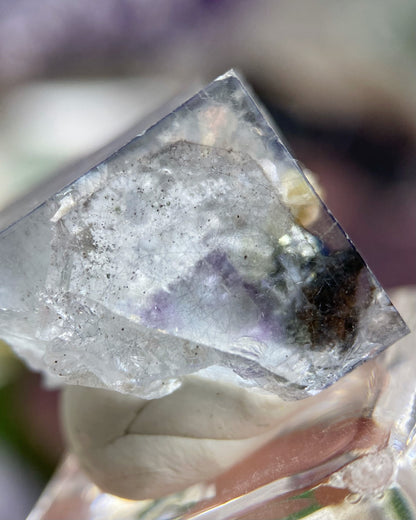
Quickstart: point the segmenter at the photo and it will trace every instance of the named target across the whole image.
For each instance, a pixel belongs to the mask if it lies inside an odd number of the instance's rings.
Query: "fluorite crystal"
[[[234,72],[228,72],[141,135],[51,197],[0,235],[0,335],[34,368],[46,372],[52,382],[102,387],[149,398],[162,396],[178,387],[184,375],[197,373],[205,377],[270,390],[289,400],[318,392],[401,337],[407,328],[356,250],[314,192],[300,168],[245,85]]]
[[[254,453],[244,452],[237,464],[212,480],[205,480],[206,466],[185,465],[192,447],[183,452],[179,469],[172,461],[182,452],[172,449],[165,472],[177,471],[179,480],[196,468],[201,468],[198,480],[191,487],[155,500],[126,500],[106,493],[95,485],[80,469],[82,459],[69,456],[47,487],[28,520],[219,520],[268,520],[304,518],[310,520],[416,520],[416,488],[415,469],[416,445],[414,403],[416,394],[414,369],[416,365],[415,330],[416,286],[394,291],[393,298],[406,318],[413,332],[377,358],[362,366],[319,394],[304,400],[285,404],[278,420],[271,413],[268,420],[274,424],[274,437]],[[196,412],[189,408],[189,394],[180,408],[168,405],[183,428],[202,423],[202,430],[207,436],[213,411],[220,420],[231,410],[231,417],[221,423],[236,438],[243,439],[248,424],[253,435],[253,428],[264,427],[264,422],[243,416],[227,402],[215,407],[202,407]],[[186,382],[179,391],[150,403],[149,408],[163,406],[183,393]],[[121,414],[113,409],[112,422],[119,425]],[[137,456],[137,449],[125,452],[130,459]],[[167,429],[172,425],[154,421],[154,425]],[[102,424],[95,444],[102,443]],[[112,392],[115,399],[132,398]],[[162,460],[158,458],[159,465],[153,469],[160,470]],[[167,436],[163,435],[158,438],[164,443]],[[244,422],[236,421],[239,414]],[[257,415],[259,411],[247,407]],[[82,399],[78,406],[85,407]],[[100,456],[107,456],[103,449]],[[183,420],[187,413],[189,421]],[[101,391],[88,389],[92,393]]]

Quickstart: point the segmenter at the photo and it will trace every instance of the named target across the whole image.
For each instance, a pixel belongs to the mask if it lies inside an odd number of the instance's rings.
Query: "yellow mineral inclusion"
[[[319,216],[321,209],[321,204],[319,199],[303,177],[299,173],[297,169],[288,169],[283,174],[281,178],[281,186],[280,191],[283,201],[290,209],[297,223],[305,227],[313,223]],[[322,198],[323,191],[318,182],[315,175],[309,171],[304,171],[308,179],[317,194]]]

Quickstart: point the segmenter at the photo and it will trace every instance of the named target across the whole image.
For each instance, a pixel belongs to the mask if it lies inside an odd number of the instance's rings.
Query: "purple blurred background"
[[[405,0],[353,0],[343,3],[326,0],[257,0],[104,0],[94,1],[0,0],[0,207],[4,207],[60,167],[106,143],[163,102],[197,82],[203,84],[232,67],[241,70],[275,118],[293,152],[305,166],[316,173],[324,189],[327,204],[354,241],[383,285],[388,287],[416,284],[416,3]],[[0,482],[7,482],[0,487],[0,520],[23,519],[60,455],[63,446],[58,431],[56,394],[41,389],[38,376],[28,375],[4,345],[0,345]]]

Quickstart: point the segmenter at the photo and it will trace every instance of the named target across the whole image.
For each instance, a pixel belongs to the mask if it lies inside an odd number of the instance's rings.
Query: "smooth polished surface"
[[[237,74],[231,72],[219,78],[164,119],[0,234],[0,335],[34,368],[46,372],[51,381],[112,389],[150,399],[166,395],[179,387],[184,376],[197,373],[210,379],[270,391],[291,400],[315,394],[407,333],[406,326],[346,236],[315,194],[296,163]]]

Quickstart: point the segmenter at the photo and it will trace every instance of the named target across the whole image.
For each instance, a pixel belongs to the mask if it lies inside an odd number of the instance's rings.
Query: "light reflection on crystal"
[[[297,403],[296,413],[290,413],[281,421],[282,433],[276,437],[276,449],[285,451],[285,433],[293,439],[300,435],[297,454],[303,447],[308,455],[299,459],[307,466],[311,464],[311,472],[290,472],[287,465],[282,474],[281,460],[269,452],[263,460],[260,450],[253,458],[258,467],[248,460],[218,479],[215,485],[196,485],[189,490],[154,501],[127,501],[101,493],[79,470],[74,460],[69,459],[48,488],[29,520],[73,520],[74,516],[52,516],[45,510],[60,506],[60,512],[70,503],[72,513],[85,510],[85,516],[77,515],[77,520],[102,520],[96,514],[105,504],[106,514],[103,518],[115,520],[207,520],[211,518],[217,520],[279,520],[295,515],[311,520],[334,519],[353,520],[391,520],[399,509],[407,520],[416,519],[416,493],[414,415],[409,404],[416,396],[414,373],[409,367],[415,366],[414,334],[404,339],[376,360],[358,369],[319,395]],[[356,488],[357,482],[349,488],[349,480],[344,478],[350,467],[339,468],[353,458],[357,469],[361,457],[372,456],[372,465],[377,465],[378,450],[382,457],[386,448],[393,457],[394,475],[392,480],[390,470],[384,489],[371,489],[372,481],[368,483],[369,493],[362,488],[363,475],[359,475],[360,491]],[[415,302],[416,291],[403,290],[396,293],[395,300],[412,327],[416,325]],[[330,436],[324,443],[319,443],[316,436],[332,430],[339,441],[343,436],[347,441],[327,459],[318,450],[331,446]],[[280,489],[280,493],[262,494],[268,490]],[[337,422],[350,418],[342,427],[337,426]],[[308,428],[315,429],[315,435],[308,435]],[[234,513],[221,513],[230,506]],[[256,508],[257,496],[262,498]],[[294,490],[287,495],[288,488]]]
[[[273,391],[288,401],[315,394],[364,361],[373,357],[405,333],[407,329],[366,265],[316,195],[251,94],[232,71],[218,79],[136,139],[45,202],[41,207],[0,234],[0,334],[33,368],[46,372],[52,382],[107,388],[148,398],[161,397],[177,389],[185,375],[198,373],[210,378]]]
[[[70,446],[78,454],[80,464],[101,488],[138,501],[127,501],[103,493],[68,460],[29,520],[97,519],[215,519],[276,520],[277,515],[305,515],[328,506],[338,508],[353,491],[378,500],[393,479],[393,467],[402,454],[389,447],[388,434],[401,433],[391,425],[398,401],[385,400],[389,374],[399,369],[389,361],[394,354],[376,357],[408,330],[367,266],[318,197],[240,79],[231,72],[218,79],[165,118],[0,234],[0,334],[33,368],[44,371],[53,383],[75,385],[64,392],[64,422]],[[198,413],[182,397],[188,392],[196,399],[202,387]],[[230,417],[221,418],[221,406],[231,394],[234,398],[223,409]],[[158,420],[142,420],[149,410]],[[383,455],[391,454],[390,465],[382,463]],[[375,466],[384,473],[370,479]],[[241,402],[244,414],[231,404]],[[412,421],[401,424],[402,434]]]

